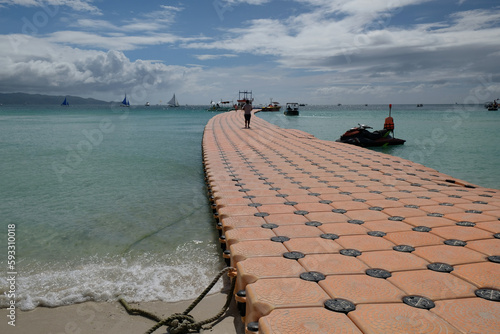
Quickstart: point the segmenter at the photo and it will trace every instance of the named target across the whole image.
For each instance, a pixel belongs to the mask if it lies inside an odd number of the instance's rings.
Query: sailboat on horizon
[[[130,107],[130,103],[128,99],[127,101],[127,97],[125,93],[125,96],[120,106],[123,107]]]
[[[69,106],[69,101],[68,103],[66,96],[64,100],[61,104],[61,106]]]
[[[172,98],[167,102],[168,106],[173,107],[179,107],[180,105],[175,95],[175,93],[174,93]]]

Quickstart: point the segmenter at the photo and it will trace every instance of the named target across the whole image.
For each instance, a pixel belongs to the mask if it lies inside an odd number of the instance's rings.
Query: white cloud
[[[454,23],[450,28],[450,30],[459,31],[468,31],[473,30],[484,29],[495,25],[496,24],[500,23],[500,13],[499,9],[491,11],[483,10],[477,9],[479,10],[473,10],[465,11],[454,13],[450,16]]]
[[[10,36],[0,36],[1,45],[11,45],[11,48],[3,48],[0,52],[0,91],[7,92],[23,91],[36,92],[72,93],[80,96],[83,91],[89,96],[112,96],[113,93],[127,91],[132,92],[139,91],[146,95],[150,91],[164,90],[168,87],[176,86],[181,87],[184,83],[183,79],[187,75],[198,72],[199,68],[180,66],[171,66],[156,62],[139,60],[131,61],[120,51],[107,51],[83,50],[51,43],[47,41],[25,35],[12,35]]]
[[[345,97],[356,96],[371,96],[374,100],[400,95],[403,101],[413,95],[427,94],[439,99],[437,91],[447,91],[450,97],[442,96],[443,101],[455,99],[469,87],[477,85],[481,77],[488,73],[497,73],[497,61],[500,50],[498,43],[500,15],[500,9],[461,11],[452,13],[441,21],[430,23],[399,25],[390,24],[396,15],[405,15],[412,7],[428,0],[403,0],[399,1],[373,0],[296,0],[302,3],[311,5],[311,10],[285,19],[261,19],[251,20],[241,27],[230,29],[223,39],[211,41],[198,41],[186,44],[188,48],[211,50],[222,50],[237,53],[246,53],[268,57],[278,63],[283,70],[309,71],[308,78],[316,78],[316,83],[301,81],[306,87],[317,87],[309,92],[319,99],[338,94]]]
[[[129,50],[133,50],[147,46],[166,44],[170,44],[180,42],[187,43],[195,41],[208,39],[204,37],[188,38],[184,38],[167,33],[151,33],[144,35],[128,35],[120,32],[116,33],[102,34],[79,31],[59,31],[48,35],[45,39],[49,42],[62,44],[73,45],[86,48],[95,48],[107,50],[118,50],[122,51]]]
[[[160,10],[140,14],[136,17],[128,18],[122,21],[123,24],[113,23],[105,20],[87,19],[89,18],[79,19],[74,22],[70,22],[69,25],[77,29],[82,29],[94,31],[99,31],[108,30],[126,32],[128,33],[133,32],[148,32],[164,30],[165,29],[175,22],[177,13],[181,12],[184,8],[169,6],[160,6]]]
[[[383,86],[376,86],[370,85],[364,84],[366,85],[346,86],[335,86],[319,88],[316,92],[317,95],[321,95],[329,97],[332,97],[336,100],[341,100],[347,96],[363,96],[363,100],[357,103],[363,103],[368,100],[372,101],[376,97],[383,97],[391,95],[393,91],[391,87]]]
[[[0,91],[6,92],[19,91],[43,93],[72,94],[107,99],[112,99],[117,90],[121,96],[123,91],[131,92],[131,99],[134,100],[134,91],[150,94],[160,91],[165,92],[167,88],[176,87],[181,91],[185,85],[193,85],[194,75],[202,69],[198,66],[176,66],[150,60],[131,60],[121,51],[134,50],[150,46],[204,40],[204,37],[186,38],[165,32],[166,28],[175,21],[176,15],[184,8],[169,6],[160,6],[159,10],[137,15],[129,20],[111,22],[107,20],[100,20],[89,18],[81,18],[68,25],[76,30],[61,30],[46,34],[26,35],[20,34],[0,35],[0,43],[4,46],[0,51]],[[39,6],[44,5],[40,0],[16,4]],[[141,98],[140,94],[135,94],[135,100]]]
[[[308,4],[325,14],[336,13],[340,13],[358,17],[379,17],[380,13],[387,13],[394,15],[400,12],[405,7],[416,5],[431,1],[433,0],[399,0],[395,1],[379,0],[293,0],[297,2]]]
[[[87,19],[79,19],[69,25],[72,26],[87,29],[96,30],[100,30],[104,29],[109,30],[120,30],[120,28],[113,24],[105,20]]]
[[[237,55],[233,54],[205,54],[201,55],[195,55],[193,56],[199,60],[212,60],[224,58],[230,58],[237,57]]]
[[[109,93],[116,89],[123,93],[124,88],[141,87],[144,77],[153,83],[149,91],[164,91],[168,85],[176,85],[178,93],[184,92],[193,98],[188,103],[202,103],[211,99],[227,98],[226,92],[234,90],[234,76],[242,87],[252,87],[258,82],[259,90],[267,91],[262,102],[267,103],[269,96],[281,96],[284,92],[305,101],[311,96],[319,103],[329,103],[334,95],[355,100],[355,96],[370,97],[372,101],[380,101],[391,96],[399,96],[403,102],[413,94],[430,94],[439,90],[467,92],[486,73],[496,73],[498,55],[500,51],[497,41],[500,34],[500,9],[459,11],[432,23],[431,16],[401,25],[402,19],[416,6],[429,0],[290,0],[291,4],[301,3],[300,11],[292,8],[277,15],[263,15],[244,24],[227,29],[218,37],[209,37],[213,27],[190,37],[178,35],[173,24],[180,17],[183,7],[161,6],[159,10],[148,13],[136,13],[131,19],[110,21],[90,18],[75,20],[68,29],[29,38],[29,43],[22,43],[28,36],[10,35],[11,47],[18,52],[0,51],[0,88],[10,90],[9,79],[15,85],[36,91],[46,87],[72,89],[90,92]],[[185,58],[193,57],[200,61],[207,61],[203,65],[169,66],[160,62],[128,59],[122,51],[143,49],[154,45],[163,46],[177,56],[184,53]],[[242,4],[261,5],[271,1],[265,0],[219,0],[217,5],[232,8]],[[215,68],[223,59],[235,58],[251,59],[250,63],[235,67]],[[0,36],[2,46],[10,40],[8,36]],[[254,62],[255,57],[244,58],[243,54],[259,56],[259,63]],[[153,57],[160,57],[159,48],[155,48]],[[224,21],[214,23],[222,30]],[[34,0],[25,3],[40,3]]]
[[[485,64],[481,59],[497,52],[499,48],[496,36],[500,36],[499,20],[500,10],[459,12],[452,15],[448,22],[393,27],[383,22],[390,22],[386,11],[398,8],[385,1],[345,0],[341,1],[319,0],[301,0],[317,6],[316,10],[285,19],[264,19],[252,20],[244,27],[230,29],[228,33],[230,37],[222,40],[188,43],[186,47],[210,50],[216,49],[239,53],[246,53],[271,56],[285,68],[327,71],[336,71],[360,76],[381,75],[385,73],[385,77],[419,75],[424,79],[426,72],[448,70],[447,77],[459,67],[472,64],[473,70],[479,73]],[[349,14],[335,19],[324,12],[325,8],[344,12]],[[401,5],[412,5],[425,2],[421,0],[392,2]],[[494,63],[489,60],[490,70],[494,70]],[[479,48],[481,52],[479,59],[477,53]]]
[[[236,5],[244,3],[252,5],[261,5],[269,2],[273,0],[215,0],[218,2],[225,4],[232,5]]]
[[[54,11],[56,7],[64,6],[69,7],[77,11],[82,11],[89,12],[93,14],[100,14],[101,12],[97,7],[91,4],[94,0],[0,0],[0,6],[5,5],[9,6],[14,5],[29,7],[39,7],[43,8],[54,7],[49,10]]]
[[[232,12],[237,6],[242,4],[255,5],[263,5],[272,1],[273,0],[214,0],[211,1],[212,5],[216,12],[220,20],[223,21],[225,16],[229,14],[226,12]]]
[[[161,10],[155,11],[141,15],[146,19],[139,20],[142,21],[150,21],[152,20],[156,22],[160,22],[164,24],[169,24],[173,23],[176,17],[176,14],[184,10],[184,8],[182,7],[177,7],[164,5],[160,5]]]

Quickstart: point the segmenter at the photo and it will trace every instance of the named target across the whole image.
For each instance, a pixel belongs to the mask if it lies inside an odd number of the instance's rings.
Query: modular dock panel
[[[217,115],[207,123],[203,138],[203,157],[209,192],[228,263],[237,270],[236,291],[247,333],[385,333],[500,333],[500,191],[472,185],[411,161],[346,144],[321,140],[299,130],[282,129],[253,115],[251,129],[244,129],[243,113],[233,111]]]

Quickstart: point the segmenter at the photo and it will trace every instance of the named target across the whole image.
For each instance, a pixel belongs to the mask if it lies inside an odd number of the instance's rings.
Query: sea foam
[[[124,256],[98,257],[83,259],[75,267],[69,264],[62,268],[53,268],[50,263],[38,266],[33,264],[29,265],[18,274],[16,297],[16,306],[22,310],[30,310],[40,306],[53,307],[75,304],[87,301],[106,302],[116,301],[121,297],[130,302],[164,301],[171,302],[196,298],[212,280],[223,266],[219,256],[214,252],[208,252],[200,251],[200,241],[186,243],[181,246],[174,253],[163,255],[146,253],[134,258]],[[0,307],[4,308],[8,306],[9,300],[4,292],[0,297]],[[0,278],[0,288],[3,293],[7,285],[6,278]],[[219,291],[222,287],[220,280],[211,292]],[[215,249],[215,245],[205,245],[211,247]]]

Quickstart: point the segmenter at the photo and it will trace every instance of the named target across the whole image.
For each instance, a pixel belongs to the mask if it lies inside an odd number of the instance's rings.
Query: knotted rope
[[[201,321],[195,321],[194,317],[188,313],[195,308],[200,301],[204,298],[217,282],[223,274],[236,270],[231,267],[227,267],[218,273],[218,274],[207,287],[191,304],[183,313],[175,313],[165,319],[163,319],[147,311],[130,307],[126,301],[122,298],[118,299],[129,315],[139,315],[153,320],[157,322],[157,324],[147,331],[146,334],[151,334],[162,326],[167,326],[169,333],[173,334],[188,333],[192,331],[198,331],[201,329],[210,329],[214,322],[218,320],[227,310],[231,302],[234,290],[236,279],[231,276],[231,286],[227,296],[226,301],[219,313],[208,319]]]

